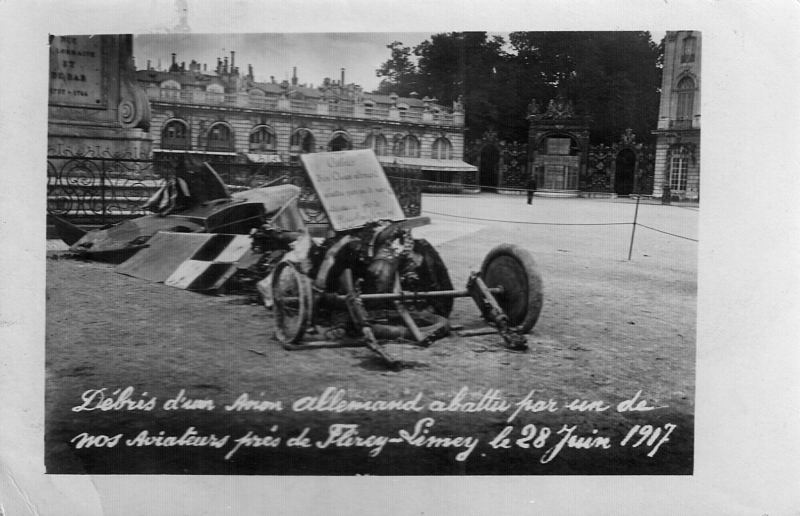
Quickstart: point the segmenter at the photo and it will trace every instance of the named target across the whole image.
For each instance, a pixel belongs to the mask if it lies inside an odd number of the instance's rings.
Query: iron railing
[[[47,158],[47,210],[83,225],[105,225],[149,213],[141,207],[150,196],[159,189],[175,168],[171,161],[77,155],[54,155]],[[304,169],[298,164],[216,163],[211,164],[232,192],[255,188],[282,178],[301,188],[300,207],[307,224],[326,224],[328,219]],[[421,212],[422,173],[418,168],[389,166],[383,168],[407,217],[418,216]]]

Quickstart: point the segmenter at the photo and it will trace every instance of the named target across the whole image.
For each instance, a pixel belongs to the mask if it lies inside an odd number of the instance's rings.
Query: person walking
[[[528,179],[526,184],[527,198],[527,204],[531,205],[535,190],[536,190],[536,180],[534,174],[531,174]]]

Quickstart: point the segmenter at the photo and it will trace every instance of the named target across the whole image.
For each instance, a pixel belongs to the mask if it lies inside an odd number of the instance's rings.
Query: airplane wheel
[[[422,263],[419,268],[418,272],[419,276],[419,289],[429,290],[433,291],[440,290],[452,290],[453,286],[446,266],[435,248],[426,239],[414,239],[414,252],[420,255],[422,259]],[[446,318],[450,316],[453,306],[454,298],[450,297],[443,297],[439,298],[433,298],[429,300],[430,305],[436,314]]]
[[[509,326],[514,330],[520,333],[527,333],[537,322],[542,306],[542,281],[532,256],[527,250],[512,244],[501,244],[492,249],[484,259],[481,269],[481,276],[488,287],[503,287],[502,294],[497,295],[496,299],[509,319]]]
[[[310,279],[303,274],[290,262],[280,262],[273,273],[272,288],[277,329],[276,334],[277,339],[284,345],[292,345],[300,342],[312,319],[312,291]]]

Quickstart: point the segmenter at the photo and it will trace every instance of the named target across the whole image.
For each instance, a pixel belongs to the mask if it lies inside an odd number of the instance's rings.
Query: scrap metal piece
[[[346,295],[345,302],[352,321],[357,328],[362,332],[366,346],[381,357],[388,366],[393,369],[399,368],[400,362],[387,353],[378,342],[368,321],[367,313],[362,301],[355,289],[351,269],[347,268],[342,275]]]
[[[515,350],[524,350],[528,349],[526,337],[510,329],[509,324],[509,318],[497,302],[494,296],[482,279],[480,273],[472,272],[468,280],[467,289],[481,312],[488,321],[496,326],[498,332],[504,340],[508,348]]]

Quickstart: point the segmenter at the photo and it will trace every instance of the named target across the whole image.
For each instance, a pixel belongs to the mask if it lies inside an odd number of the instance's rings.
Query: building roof
[[[343,87],[335,84],[326,90],[322,88],[311,88],[304,85],[295,85],[283,83],[246,81],[244,90],[260,89],[268,95],[277,95],[286,94],[291,98],[293,93],[305,98],[318,99],[329,95],[339,98],[352,98],[355,92],[356,85],[350,84]],[[217,83],[226,84],[226,77],[212,73],[186,70],[174,72],[154,70],[137,70],[137,79],[141,82],[160,84],[168,80],[174,80],[183,86],[202,87]],[[383,107],[391,106],[394,102],[392,96],[380,93],[360,92],[361,97]],[[411,109],[422,109],[426,106],[424,101],[415,97],[396,97],[396,104],[407,104]],[[435,103],[429,103],[433,107],[444,109],[442,105]]]
[[[199,72],[183,71],[185,72],[175,72],[151,70],[137,70],[137,80],[147,82],[161,83],[167,80],[173,80],[184,86],[188,85],[197,86],[203,86],[217,82],[220,82],[220,78],[215,75],[204,74]]]

